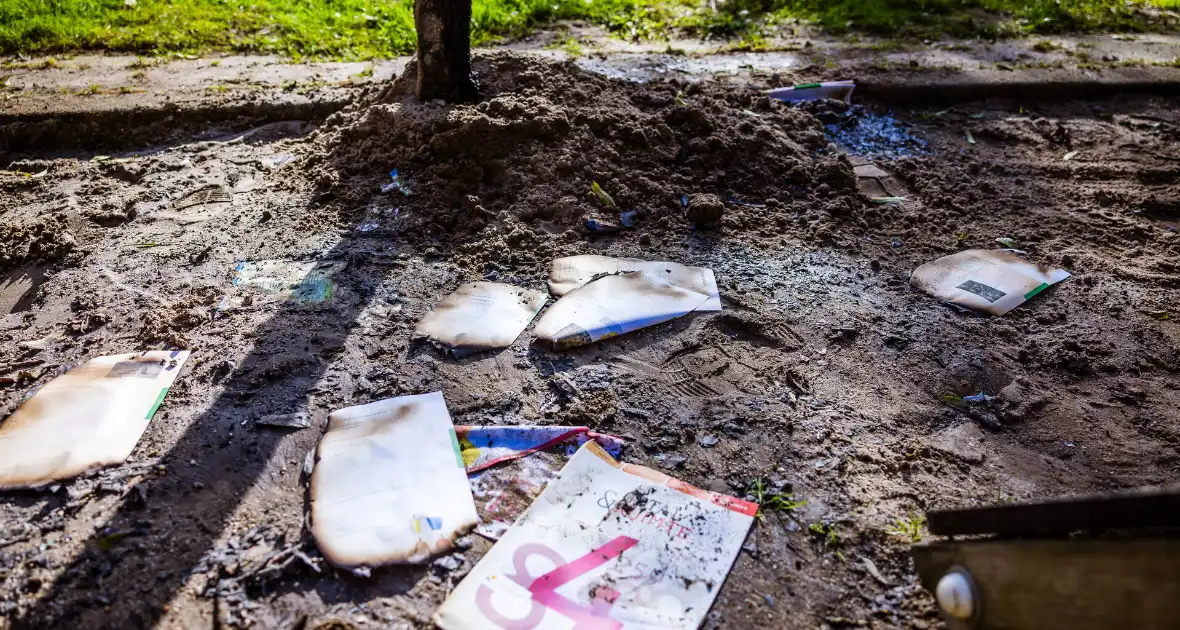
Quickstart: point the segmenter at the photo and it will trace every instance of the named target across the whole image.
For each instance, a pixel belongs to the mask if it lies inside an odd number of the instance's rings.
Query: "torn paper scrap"
[[[545,304],[547,297],[544,292],[498,283],[476,282],[462,285],[424,316],[415,330],[415,336],[426,337],[449,347],[456,356],[463,356],[483,350],[509,347]]]
[[[704,294],[710,298],[696,310],[704,311],[721,311],[721,304],[714,272],[709,268],[692,267],[677,263],[661,261],[648,261],[626,258],[615,258],[597,255],[582,255],[556,259],[552,264],[549,281],[550,293],[560,297],[602,275],[640,271],[677,287]]]
[[[241,292],[251,295],[249,302],[255,302],[254,295],[272,297],[301,304],[317,304],[329,301],[336,290],[335,275],[345,268],[346,263],[342,261],[309,261],[263,260],[251,262],[242,262],[236,265],[233,286]],[[222,309],[245,306],[247,302],[242,295],[223,300]]]
[[[616,457],[620,454],[624,444],[623,439],[607,434],[601,434],[580,426],[527,426],[457,426],[456,431],[460,446],[461,455],[468,473],[475,473],[507,461],[518,459],[549,448],[562,447],[570,454],[587,441],[594,440],[609,453]]]
[[[855,86],[854,80],[823,82],[804,84],[769,90],[766,94],[771,98],[788,102],[795,102],[810,101],[822,99],[834,99],[850,103]]]
[[[584,345],[680,317],[697,309],[709,299],[706,295],[675,286],[637,271],[620,275],[607,275],[567,293],[543,314],[536,326],[535,333],[538,338],[551,344],[555,349],[565,349]]]
[[[857,178],[859,188],[862,193],[876,201],[880,199],[902,198],[909,193],[898,179],[889,172],[872,163],[867,162],[861,163],[861,159],[853,158],[854,173]]]
[[[563,630],[575,627],[625,630],[694,629],[702,623],[733,564],[757,512],[757,504],[696,488],[651,469],[617,462],[592,440],[579,449],[562,471],[449,596],[432,620],[445,630],[481,630],[489,628],[528,628],[538,630]]]
[[[0,425],[0,489],[37,487],[76,476],[90,470],[123,462],[130,455],[189,355],[189,351],[152,351],[98,357],[70,370],[41,387]]]
[[[498,539],[557,475],[574,452],[585,442],[592,440],[614,457],[620,456],[624,443],[621,438],[591,431],[587,427],[517,426],[462,427],[456,427],[463,459],[466,465],[480,520],[475,532],[492,540]]]
[[[454,540],[474,527],[478,518],[461,457],[455,432],[441,392],[399,397],[339,410],[329,415],[326,431],[318,446],[310,485],[311,531],[323,555],[337,568],[356,568],[398,563],[418,563],[454,547]]]
[[[968,250],[950,255],[920,266],[912,273],[910,281],[913,286],[939,299],[993,315],[1002,315],[1023,303],[1049,286],[1067,278],[1070,274],[1066,271],[1036,265],[1011,252],[1002,250]]]
[[[585,442],[592,440],[614,457],[620,456],[624,443],[621,438],[594,432],[586,427],[552,426],[500,426],[478,427],[458,426],[457,431],[462,457],[466,466],[480,521],[475,532],[489,539],[496,541],[534,501],[546,485],[556,478],[570,456]]]

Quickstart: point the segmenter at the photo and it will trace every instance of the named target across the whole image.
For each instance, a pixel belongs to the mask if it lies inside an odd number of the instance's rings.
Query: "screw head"
[[[971,619],[975,612],[976,606],[973,587],[969,576],[964,570],[957,568],[951,570],[939,580],[935,591],[936,600],[944,613],[953,618],[964,621]]]

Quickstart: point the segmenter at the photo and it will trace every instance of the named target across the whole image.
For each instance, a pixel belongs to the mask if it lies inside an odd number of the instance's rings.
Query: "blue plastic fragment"
[[[633,210],[621,212],[619,216],[621,225],[628,228],[633,228],[637,217],[637,210]]]

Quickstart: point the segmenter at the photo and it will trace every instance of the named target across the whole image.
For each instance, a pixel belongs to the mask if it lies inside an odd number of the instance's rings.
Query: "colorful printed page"
[[[617,462],[592,440],[588,442],[572,457],[559,476],[464,579],[434,616],[435,623],[446,630],[570,630],[694,629],[702,623],[739,552],[758,508],[754,503],[698,489],[654,470]]]
[[[526,511],[549,483],[556,478],[572,454],[583,444],[592,440],[613,456],[618,457],[624,445],[622,438],[593,432],[586,427],[548,426],[493,426],[485,427],[457,426],[456,430],[463,460],[467,470],[480,521],[474,532],[491,540],[498,540],[517,518]]]

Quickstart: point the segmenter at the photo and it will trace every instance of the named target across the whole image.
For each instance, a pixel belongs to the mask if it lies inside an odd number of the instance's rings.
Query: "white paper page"
[[[415,330],[415,335],[429,338],[451,347],[456,355],[461,356],[482,350],[509,347],[546,303],[546,295],[542,292],[499,283],[477,282],[462,285],[424,316]]]
[[[453,427],[441,392],[400,397],[342,409],[329,415],[326,432],[317,449],[317,461],[311,479],[311,531],[325,557],[336,567],[349,568],[397,563],[419,563],[454,546],[454,540],[475,526],[478,518]]]
[[[1048,286],[1067,278],[1070,274],[1063,270],[1037,266],[1010,252],[1003,250],[965,250],[919,266],[911,275],[911,284],[939,299],[991,314],[1002,315],[1034,296]]]
[[[692,267],[673,262],[649,261],[627,258],[617,258],[595,255],[583,255],[557,259],[552,263],[549,284],[551,294],[561,296],[589,282],[597,275],[640,271],[678,287],[706,295],[709,299],[695,310],[708,311],[721,311],[721,305],[714,273],[709,268]]]
[[[693,311],[708,299],[706,295],[670,285],[640,272],[632,272],[627,274],[605,276],[566,294],[543,314],[534,331],[538,338],[549,342],[558,348],[570,348],[590,343],[670,320]]]
[[[36,487],[76,476],[91,469],[121,463],[130,455],[189,355],[189,351],[152,351],[94,358],[47,383],[0,425],[0,488]]]

